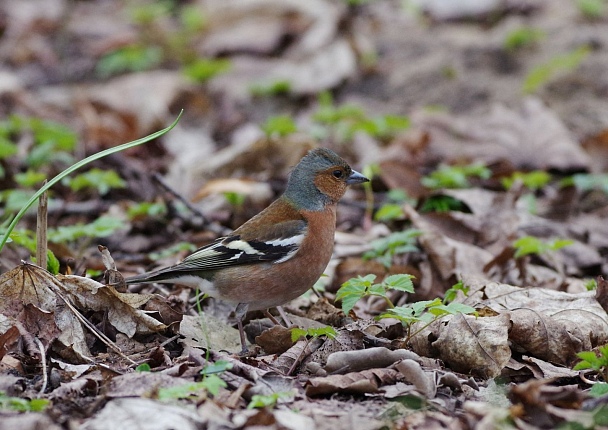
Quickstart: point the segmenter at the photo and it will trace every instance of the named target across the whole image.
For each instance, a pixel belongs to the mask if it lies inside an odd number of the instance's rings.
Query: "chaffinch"
[[[247,350],[242,324],[242,319],[248,310],[266,310],[272,307],[277,307],[298,297],[312,287],[322,274],[330,259],[333,251],[337,204],[349,185],[367,182],[368,178],[355,171],[333,151],[323,148],[310,150],[294,168],[289,178],[285,192],[269,206],[226,237],[222,237],[194,252],[178,264],[151,272],[127,278],[126,283],[156,282],[181,284],[199,289],[210,296],[236,304],[236,315],[243,352]]]

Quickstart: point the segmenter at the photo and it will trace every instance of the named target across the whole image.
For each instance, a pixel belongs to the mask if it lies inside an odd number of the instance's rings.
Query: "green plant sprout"
[[[445,292],[443,302],[444,304],[448,304],[452,302],[456,299],[458,291],[460,291],[466,296],[468,296],[471,287],[465,286],[461,280],[460,280]]]
[[[506,51],[513,51],[527,47],[535,44],[546,36],[542,30],[527,26],[523,26],[509,32],[505,38],[503,45]]]
[[[529,255],[540,255],[551,251],[555,251],[561,249],[574,243],[572,240],[566,239],[561,239],[557,238],[550,241],[545,241],[533,236],[524,236],[514,241],[512,246],[516,249],[514,256],[517,259]]]
[[[281,115],[277,116],[273,116],[269,117],[261,128],[265,132],[268,137],[284,137],[297,131],[297,127],[295,123],[291,117],[287,115]]]
[[[522,86],[522,91],[526,94],[530,94],[535,92],[541,87],[551,80],[560,73],[568,72],[576,69],[581,64],[591,51],[590,46],[582,46],[570,52],[556,56],[547,62],[536,67],[530,71],[526,77]]]
[[[587,291],[593,291],[597,289],[597,283],[596,279],[589,279],[585,281],[585,284],[584,284]]]
[[[98,168],[94,168],[88,171],[72,177],[67,177],[62,180],[62,184],[68,186],[72,191],[77,192],[86,189],[90,189],[95,190],[102,196],[106,195],[110,190],[120,188],[126,188],[126,182],[113,170],[103,170]]]
[[[246,200],[247,196],[246,194],[232,191],[228,191],[223,193],[224,196],[228,203],[235,208],[242,208]]]
[[[292,342],[297,342],[301,337],[310,338],[317,338],[321,336],[326,336],[329,338],[333,339],[337,336],[337,332],[334,328],[330,326],[325,327],[304,329],[297,327],[291,328],[291,338]]]
[[[368,117],[365,113],[362,108],[352,104],[345,104],[341,106],[334,106],[333,99],[329,92],[324,92],[319,95],[319,108],[312,117],[318,123],[334,131],[333,135],[341,142],[350,141],[356,132],[362,132],[382,140],[389,139],[397,133],[410,127],[410,123],[409,118],[403,116],[391,115],[387,115],[372,117]]]
[[[374,220],[381,222],[389,222],[395,220],[399,220],[403,219],[405,215],[402,206],[406,203],[413,205],[416,205],[416,200],[408,196],[405,190],[401,189],[391,189],[387,194],[387,202],[382,205],[376,212],[374,215]]]
[[[574,366],[573,370],[579,370],[592,369],[598,372],[598,373],[603,379],[604,383],[608,382],[608,344],[599,347],[598,350],[599,355],[592,351],[583,351],[576,354],[582,360]]]
[[[208,393],[214,396],[218,395],[221,388],[226,388],[227,386],[226,382],[217,375],[213,374],[200,381],[172,387],[164,388],[160,388],[158,391],[158,399],[162,401],[166,401],[180,399],[195,399],[199,398],[201,392]]]
[[[5,410],[21,412],[41,412],[45,410],[50,403],[50,401],[46,399],[26,399],[15,397],[8,396],[4,391],[0,391],[0,410]]]
[[[432,195],[424,201],[421,207],[421,212],[438,212],[438,213],[454,211],[463,211],[465,207],[463,202],[451,196],[443,195]]]
[[[371,296],[382,297],[390,308],[394,308],[394,305],[387,295],[388,290],[391,289],[404,292],[413,293],[414,289],[412,281],[413,276],[408,274],[401,274],[391,275],[387,277],[380,283],[373,283],[376,278],[375,274],[370,274],[363,277],[359,276],[351,279],[342,284],[336,295],[336,301],[341,301],[342,310],[347,316],[356,303],[364,297]]]
[[[537,170],[538,171],[524,172],[515,172],[509,177],[502,178],[501,183],[506,190],[511,189],[516,182],[520,182],[527,188],[533,191],[537,191],[547,185],[551,179],[551,175],[545,171]]]
[[[415,302],[407,305],[391,308],[377,318],[393,318],[398,320],[403,324],[407,331],[406,340],[407,341],[427,327],[437,319],[445,315],[468,314],[478,315],[473,307],[461,303],[453,302],[444,305],[441,299],[437,298],[433,300]],[[422,324],[416,331],[412,332],[413,325],[417,323]]]
[[[249,90],[252,95],[257,97],[270,96],[282,95],[287,94],[291,91],[291,82],[284,80],[279,80],[273,83],[263,84],[255,84],[250,87]]]
[[[146,372],[150,372],[151,370],[151,366],[147,363],[141,363],[143,364],[139,364],[135,369],[135,371],[141,373]]]
[[[42,194],[64,178],[68,176],[77,170],[92,162],[111,154],[143,144],[163,135],[172,129],[177,123],[181,117],[183,110],[173,123],[164,129],[143,138],[108,149],[92,155],[82,160],[77,162],[54,177],[38,190],[22,207],[18,213],[14,216],[6,229],[0,233],[0,252],[1,252],[11,233],[17,224],[30,207],[35,203]]]
[[[390,268],[392,264],[394,256],[410,252],[419,252],[416,242],[418,237],[422,234],[421,230],[411,228],[403,231],[394,232],[383,238],[376,239],[370,243],[372,249],[363,254],[363,259],[367,260],[374,259],[382,263],[386,268]]]
[[[139,203],[133,203],[128,206],[127,211],[127,215],[130,220],[134,220],[146,217],[156,218],[165,216],[168,212],[166,204],[163,202],[141,202]]]
[[[294,392],[276,392],[271,394],[265,395],[253,395],[246,409],[263,408],[268,407],[272,409],[276,406],[279,400],[288,400],[294,398]]]
[[[163,52],[161,48],[157,46],[147,46],[137,43],[130,45],[124,46],[106,54],[99,59],[96,65],[95,72],[101,78],[105,78],[125,72],[140,72],[152,69],[160,65],[163,59]]]
[[[17,154],[17,146],[14,142],[16,136],[26,133],[31,135],[33,139],[33,144],[28,153],[25,162],[28,167],[38,170],[44,165],[49,165],[57,162],[65,164],[73,164],[73,156],[68,152],[73,150],[78,138],[76,133],[64,125],[51,121],[15,115],[11,115],[6,120],[0,121],[0,161]],[[5,176],[4,169],[0,164],[0,178]]]
[[[574,186],[578,190],[582,192],[597,190],[608,194],[608,174],[575,174],[560,181],[560,187]]]
[[[606,15],[607,5],[605,0],[577,0],[576,3],[578,8],[580,12],[584,17],[588,19],[595,20],[600,19]]]
[[[439,165],[439,168],[421,179],[421,184],[430,189],[452,188],[467,188],[471,186],[469,179],[472,177],[477,177],[483,179],[487,179],[491,177],[491,170],[481,163],[475,163],[470,165],[456,166]]]
[[[416,334],[420,332],[434,321],[444,315],[469,314],[477,315],[473,307],[461,303],[453,302],[445,305],[440,298],[432,300],[415,302],[407,305],[396,307],[386,295],[390,289],[411,293],[415,292],[412,281],[413,276],[406,274],[392,275],[388,277],[380,284],[373,284],[376,276],[371,274],[351,279],[343,284],[336,294],[336,300],[342,301],[342,309],[347,316],[358,300],[370,296],[376,296],[384,298],[388,306],[387,311],[378,316],[379,319],[390,318],[399,320],[406,328],[407,332],[406,341]],[[412,326],[416,323],[423,323],[416,331],[412,333]],[[462,290],[467,289],[463,285]],[[457,288],[457,284],[452,288]]]
[[[222,73],[229,71],[231,67],[231,62],[227,59],[219,59],[199,58],[184,66],[183,73],[189,78],[198,83],[203,83]]]

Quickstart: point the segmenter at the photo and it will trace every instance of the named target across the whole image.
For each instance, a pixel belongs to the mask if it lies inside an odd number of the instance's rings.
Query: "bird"
[[[370,181],[364,175],[352,169],[346,161],[330,149],[319,147],[309,151],[290,172],[284,193],[266,208],[226,236],[219,238],[195,251],[175,265],[126,278],[125,283],[174,283],[198,289],[210,296],[236,305],[235,315],[243,354],[248,352],[242,322],[243,318],[248,311],[261,310],[268,314],[268,309],[280,306],[300,296],[313,286],[323,273],[329,262],[333,252],[337,205],[349,186]]]

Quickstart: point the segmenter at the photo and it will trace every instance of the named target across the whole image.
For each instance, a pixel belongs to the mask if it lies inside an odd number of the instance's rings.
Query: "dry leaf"
[[[536,170],[534,169],[569,171],[587,170],[590,165],[590,159],[574,139],[559,118],[538,99],[530,97],[525,99],[519,109],[515,110],[496,104],[488,114],[457,117],[441,113],[419,112],[413,116],[413,122],[430,134],[429,153],[446,163],[465,159],[482,161],[487,165],[505,160],[510,161],[517,169]]]
[[[306,395],[311,396],[315,396],[334,393],[345,393],[356,394],[375,393],[381,385],[394,384],[399,378],[399,372],[392,369],[372,369],[359,372],[350,373],[343,375],[333,375],[322,377],[311,378],[306,385]]]

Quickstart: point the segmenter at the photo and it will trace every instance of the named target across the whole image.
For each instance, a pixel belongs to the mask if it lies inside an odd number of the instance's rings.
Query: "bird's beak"
[[[350,176],[346,179],[346,184],[349,185],[357,184],[365,182],[369,182],[369,179],[360,173],[356,171],[353,170]]]

